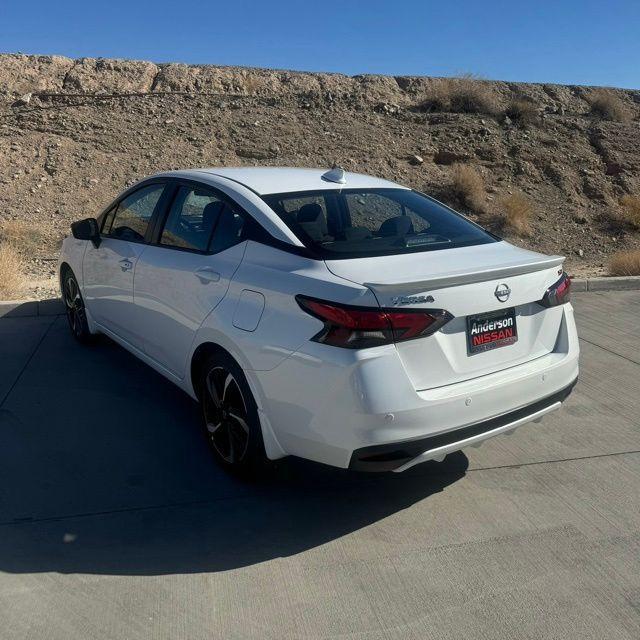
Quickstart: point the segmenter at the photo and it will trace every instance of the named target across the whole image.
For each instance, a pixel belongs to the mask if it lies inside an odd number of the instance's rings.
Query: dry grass
[[[470,113],[495,114],[498,110],[496,98],[489,83],[469,74],[456,78],[449,78],[441,79],[434,84],[429,95],[420,106],[423,111],[446,111],[458,113]]]
[[[42,233],[36,228],[21,220],[1,220],[0,225],[0,299],[15,299],[20,297],[26,287],[26,279],[25,275],[26,270],[25,259],[32,255],[39,245],[42,239]]]
[[[620,217],[624,222],[635,228],[640,229],[640,197],[633,195],[624,195],[620,200],[620,204],[621,208]]]
[[[450,195],[455,199],[457,203],[466,208],[478,213],[482,213],[485,209],[486,192],[483,179],[476,169],[466,164],[456,163],[452,166],[452,179],[450,187]]]
[[[25,284],[24,275],[24,264],[20,255],[16,249],[9,244],[0,244],[0,299],[15,299],[19,297]]]
[[[617,122],[626,122],[630,120],[631,116],[622,99],[615,93],[611,90],[605,89],[594,89],[587,98],[591,107],[591,114],[602,119]]]
[[[8,244],[23,253],[27,253],[33,251],[39,244],[42,238],[42,234],[38,228],[32,226],[21,220],[14,219],[12,220],[4,220],[0,222],[0,242],[3,244]]]
[[[537,105],[529,99],[519,98],[513,100],[509,105],[505,111],[505,115],[509,117],[512,121],[521,126],[536,124],[540,123],[540,119]]]
[[[506,230],[521,236],[525,236],[531,233],[530,221],[533,213],[533,208],[531,203],[527,197],[521,193],[515,193],[501,199],[499,203],[503,219],[503,225]]]
[[[636,276],[640,275],[640,250],[632,250],[619,252],[613,255],[609,264],[609,271],[611,275],[618,276]]]

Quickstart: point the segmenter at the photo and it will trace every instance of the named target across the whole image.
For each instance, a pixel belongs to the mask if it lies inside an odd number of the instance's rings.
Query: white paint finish
[[[327,173],[327,169],[318,169],[283,167],[237,167],[235,168],[215,168],[203,169],[198,171],[229,178],[242,184],[262,195],[276,193],[316,190],[335,189],[337,184],[322,177]],[[344,172],[344,182],[339,185],[348,188],[407,188],[393,182],[367,175],[349,172]]]
[[[136,332],[144,336],[144,350],[146,354],[181,378],[185,375],[187,359],[197,331],[207,316],[223,299],[228,289],[230,281],[241,261],[247,243],[241,243],[214,255],[208,255],[152,245],[141,255],[136,269],[135,282]]]
[[[463,427],[521,408],[568,386],[577,377],[579,348],[572,310],[565,304],[566,338],[558,342],[557,350],[545,356],[489,374],[426,391],[416,391],[397,349],[391,346],[356,351],[342,350],[310,342],[272,371],[256,373],[265,396],[265,409],[278,429],[279,441],[291,453],[332,465],[346,467],[354,449],[372,445],[418,439]],[[391,423],[384,419],[389,412],[395,415]]]
[[[371,291],[364,287],[353,285],[330,273],[323,263],[249,241],[243,260],[233,279],[227,297],[203,324],[194,343],[194,349],[203,342],[221,342],[242,364],[243,368],[256,371],[272,370],[322,328],[322,322],[301,311],[294,296],[300,293],[320,298],[328,298],[348,304],[375,306],[377,302]],[[255,331],[249,332],[233,327],[232,320],[242,290],[249,289],[264,293],[266,304],[259,325]]]
[[[60,274],[60,269],[63,262],[69,265],[74,273],[79,284],[83,286],[84,279],[83,270],[83,257],[90,243],[76,239],[68,235],[63,241],[60,255],[58,261],[58,274]]]
[[[103,238],[97,249],[88,241],[83,263],[83,297],[94,321],[109,329],[137,348],[143,349],[144,335],[138,318],[139,308],[133,304],[133,290],[135,270],[138,259],[147,248],[145,244],[129,242],[111,238]]]
[[[250,332],[256,331],[265,307],[265,299],[263,294],[252,290],[244,289],[240,295],[233,318],[233,325],[237,328]]]
[[[413,295],[425,290],[433,290],[470,283],[501,279],[560,266],[564,259],[560,256],[548,256],[514,246],[504,241],[467,247],[396,255],[342,260],[328,260],[327,265],[332,272],[347,279],[370,286],[376,293],[382,306],[392,306],[391,297],[398,295]]]
[[[559,337],[563,308],[547,309],[536,303],[559,277],[558,271],[562,258],[551,258],[501,242],[473,247],[385,257],[327,262],[329,267],[335,273],[352,281],[364,284],[373,290],[381,306],[394,307],[399,296],[419,298],[421,302],[398,307],[412,309],[444,309],[455,317],[440,330],[427,338],[398,343],[397,347],[407,373],[416,389],[427,389],[455,383],[517,365],[543,356],[553,350]],[[515,307],[518,340],[515,344],[469,356],[467,351],[466,316]],[[502,302],[494,295],[497,287],[505,283],[511,291],[508,300]],[[442,287],[442,281],[461,283]],[[435,284],[430,288],[424,285]]]
[[[189,363],[197,347],[211,342],[227,350],[242,366],[257,403],[269,457],[293,454],[345,468],[355,448],[415,439],[460,428],[525,406],[568,386],[578,373],[578,345],[571,305],[546,310],[536,303],[557,277],[562,258],[544,256],[500,242],[480,246],[356,260],[334,260],[327,263],[250,240],[213,256],[104,238],[99,249],[68,238],[63,245],[62,259],[78,269],[85,249],[82,285],[90,322],[194,397]],[[443,308],[456,317],[431,337],[362,350],[341,349],[311,341],[323,326],[321,321],[302,311],[294,298],[298,294],[361,307],[393,306],[395,296],[423,296],[413,308]],[[250,169],[175,171],[163,175],[186,178],[219,188],[237,202],[278,241],[301,246],[286,226],[251,189],[264,193],[337,187],[321,179],[322,170]],[[519,341],[514,345],[468,357],[464,332],[465,316],[510,306],[517,308]],[[378,179],[347,174],[346,187],[397,186]],[[500,283],[512,289],[510,299],[504,304],[493,294]]]
[[[532,300],[522,295],[513,295],[514,299],[504,303],[498,303],[493,293],[496,283],[484,283],[461,288],[458,300],[468,299],[469,313],[476,313],[486,304],[485,311],[493,310],[496,302],[504,308],[515,307],[518,339],[513,345],[470,355],[467,350],[466,323],[466,314],[457,316],[431,337],[399,343],[397,348],[407,372],[417,390],[441,386],[484,375],[538,358],[552,352],[561,336],[563,311],[569,311],[560,307],[547,309],[534,302],[522,303],[523,299]],[[441,304],[446,309],[451,298],[456,297],[456,289],[443,291],[442,299],[436,295],[437,302],[434,306]],[[512,290],[528,288],[522,277],[507,280]],[[546,286],[538,287],[537,292],[545,292]]]

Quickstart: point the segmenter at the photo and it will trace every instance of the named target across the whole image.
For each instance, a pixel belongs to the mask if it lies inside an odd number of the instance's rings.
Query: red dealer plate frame
[[[517,324],[515,308],[506,309],[475,315],[467,316],[467,328],[466,332],[468,355],[473,355],[513,344],[518,340]]]

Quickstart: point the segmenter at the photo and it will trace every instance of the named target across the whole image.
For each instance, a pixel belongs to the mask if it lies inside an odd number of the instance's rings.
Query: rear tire
[[[62,276],[62,295],[65,306],[67,318],[72,335],[80,343],[85,344],[90,343],[93,337],[89,329],[84,302],[80,290],[77,280],[73,272],[70,268],[66,268]]]
[[[200,369],[198,384],[198,393],[201,406],[205,436],[214,457],[219,465],[229,472],[242,477],[249,478],[260,475],[266,471],[268,464],[256,404],[243,371],[230,355],[222,352],[208,356]]]

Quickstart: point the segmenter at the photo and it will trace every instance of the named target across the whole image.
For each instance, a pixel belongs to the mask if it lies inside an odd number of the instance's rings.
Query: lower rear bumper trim
[[[555,408],[568,397],[577,382],[577,378],[571,384],[552,395],[510,412],[475,424],[432,436],[415,440],[364,447],[353,451],[349,465],[349,469],[361,471],[400,471],[413,465],[416,458],[429,459],[428,453],[433,452],[435,458],[437,454],[445,455],[450,451],[455,450],[458,443],[460,448],[489,436],[505,431],[542,416]],[[417,459],[415,463],[422,461]]]

